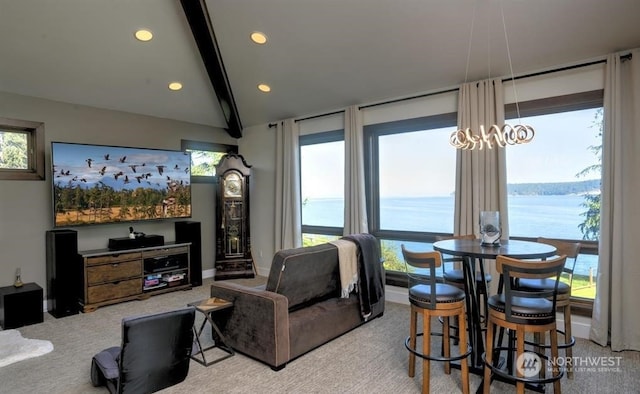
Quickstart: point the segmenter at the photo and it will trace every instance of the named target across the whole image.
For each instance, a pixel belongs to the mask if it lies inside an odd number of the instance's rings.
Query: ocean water
[[[580,195],[561,195],[559,196],[509,196],[509,223],[511,236],[543,237],[569,239],[583,239],[578,226],[584,218],[581,214],[587,210],[581,206],[584,200]],[[381,228],[388,230],[437,232],[453,233],[453,218],[454,196],[445,197],[425,197],[385,198],[381,199]],[[308,199],[302,208],[302,220],[305,225],[332,226],[342,226],[344,206],[342,199]],[[597,269],[597,256],[581,254],[576,263],[576,274],[588,276],[590,268],[595,276]],[[431,244],[415,244],[404,242],[407,246],[411,245],[421,250]],[[396,242],[398,251],[400,242]]]

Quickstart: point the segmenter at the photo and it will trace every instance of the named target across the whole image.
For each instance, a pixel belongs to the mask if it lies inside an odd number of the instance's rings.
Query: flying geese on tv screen
[[[190,154],[179,151],[52,142],[52,170],[54,227],[107,223],[191,217]]]

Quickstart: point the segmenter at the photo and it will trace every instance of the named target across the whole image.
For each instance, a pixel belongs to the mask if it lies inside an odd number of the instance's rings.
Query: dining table
[[[482,324],[482,318],[480,310],[480,297],[478,285],[476,279],[476,269],[480,272],[479,278],[485,278],[484,271],[484,260],[494,260],[500,255],[521,259],[542,259],[556,255],[556,250],[554,246],[538,242],[519,240],[500,240],[499,244],[484,245],[479,239],[448,239],[433,243],[433,249],[444,254],[461,258],[466,296],[466,306],[469,340],[472,350],[470,357],[469,372],[479,375],[483,375],[484,367],[483,355],[485,351],[484,344],[484,334]],[[480,283],[487,289],[487,283]],[[479,260],[480,264],[476,264]]]

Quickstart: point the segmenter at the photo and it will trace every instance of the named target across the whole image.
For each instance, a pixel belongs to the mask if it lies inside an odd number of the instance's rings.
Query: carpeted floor
[[[420,362],[415,379],[407,376],[408,355],[402,342],[408,333],[409,306],[387,302],[384,315],[350,332],[291,362],[282,371],[274,372],[267,366],[239,354],[207,368],[192,361],[187,381],[163,391],[169,393],[383,393],[395,394],[420,392],[421,384]],[[119,344],[121,317],[172,309],[200,299],[208,298],[211,280],[205,280],[203,286],[187,291],[181,291],[153,297],[144,301],[136,301],[100,308],[95,312],[56,319],[47,314],[43,323],[19,328],[22,335],[28,338],[45,339],[54,343],[54,352],[0,368],[0,393],[61,393],[106,393],[107,389],[91,387],[89,372],[91,357],[102,349]],[[578,340],[573,355],[579,357],[621,357],[619,372],[578,372],[574,380],[562,379],[562,388],[565,393],[627,393],[640,392],[640,357],[638,352],[615,353],[585,340]],[[449,375],[445,375],[441,364],[433,362],[431,370],[431,390],[435,393],[460,392],[460,373],[456,369]],[[500,382],[493,382],[492,393],[515,392],[514,387]],[[474,393],[480,382],[480,376],[471,375],[471,389]],[[253,286],[264,281],[264,277],[252,280],[237,280]]]

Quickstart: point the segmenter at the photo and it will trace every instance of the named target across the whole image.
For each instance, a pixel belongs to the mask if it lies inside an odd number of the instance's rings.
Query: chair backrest
[[[193,327],[195,316],[195,308],[189,307],[162,313],[124,318],[122,322],[122,345],[118,364],[119,368],[118,393],[131,393],[154,392],[181,382],[185,379],[188,373],[190,358],[193,342]]]
[[[430,294],[431,296],[430,305],[436,305],[436,286],[437,278],[434,270],[442,265],[442,258],[440,252],[434,251],[415,252],[407,250],[402,243],[401,248],[405,263],[409,289],[418,285],[426,285],[431,287]],[[413,272],[412,268],[417,269],[429,269],[429,274],[427,275]]]
[[[551,319],[555,319],[556,302],[559,278],[563,271],[567,256],[563,255],[552,259],[534,261],[517,259],[499,255],[496,259],[496,268],[497,272],[503,275],[505,307],[505,315],[507,319],[517,320],[512,317],[512,307],[513,297],[532,298],[543,298],[552,300],[547,312]],[[515,284],[518,279],[526,279],[542,279],[551,278],[555,280],[555,285],[553,289],[536,291],[519,290]]]
[[[439,241],[453,239],[468,239],[472,240],[476,239],[475,235],[473,234],[467,234],[465,235],[440,236],[436,236],[436,241]]]
[[[557,250],[556,255],[559,256],[565,255],[570,264],[566,264],[563,271],[569,275],[570,281],[572,281],[573,274],[575,267],[576,261],[578,257],[580,251],[581,245],[579,242],[575,242],[563,241],[541,237],[538,237],[537,242],[547,244],[554,246]]]
[[[461,239],[472,240],[476,239],[475,234],[465,234],[467,235],[437,236],[435,237],[436,241],[440,241],[454,239]],[[464,261],[463,257],[459,256],[451,256],[447,255],[447,257],[442,257],[443,263],[458,262],[462,262]],[[445,266],[446,264],[442,264],[444,274]]]

